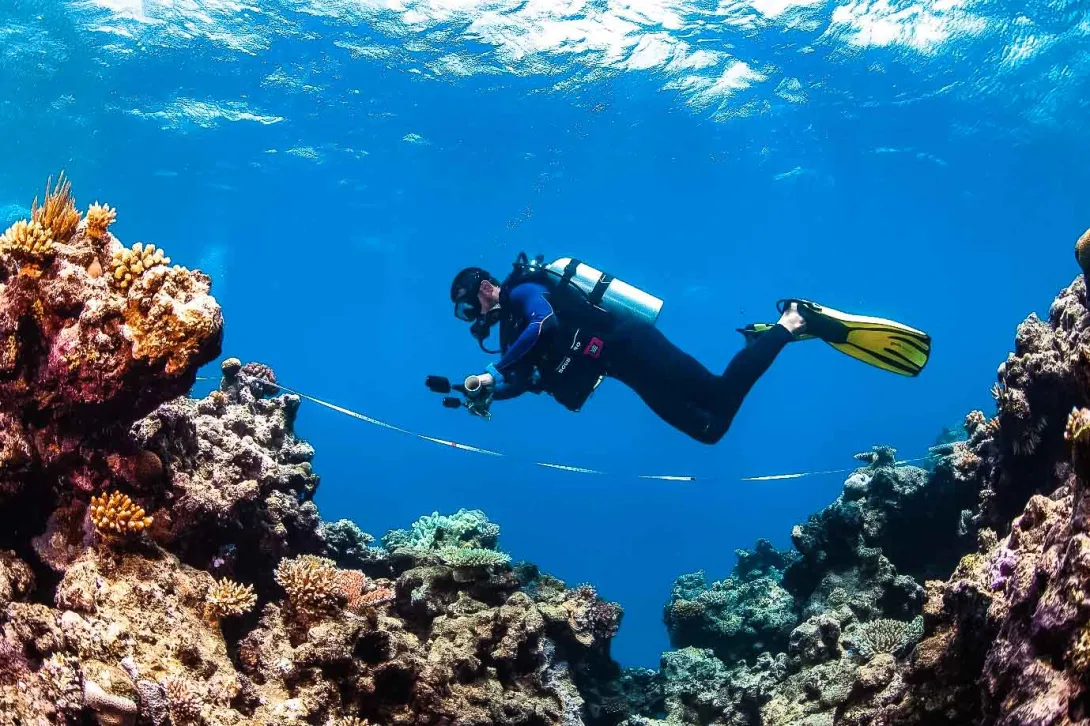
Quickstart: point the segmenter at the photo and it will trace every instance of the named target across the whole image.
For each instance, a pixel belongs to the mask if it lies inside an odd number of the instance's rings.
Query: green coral
[[[691,646],[712,649],[718,657],[727,662],[756,657],[761,651],[786,647],[791,632],[798,622],[795,599],[779,583],[775,577],[753,576],[746,578],[732,576],[708,585],[704,571],[681,575],[675,582],[670,600],[665,607],[664,617],[672,646],[680,648]]]
[[[415,550],[434,550],[446,547],[463,547],[479,549],[495,549],[500,532],[499,526],[489,521],[483,511],[460,509],[453,515],[442,515],[437,512],[420,517],[408,531],[400,529],[391,531],[383,537],[382,542],[385,548],[391,551],[406,549]]]
[[[499,526],[489,521],[483,511],[461,509],[451,515],[443,515],[437,512],[419,518],[408,530],[400,529],[389,532],[381,539],[386,551],[396,560],[409,561],[411,566],[440,565],[456,568],[455,578],[473,578],[486,567],[510,564],[510,555],[498,551],[496,546],[500,532]]]

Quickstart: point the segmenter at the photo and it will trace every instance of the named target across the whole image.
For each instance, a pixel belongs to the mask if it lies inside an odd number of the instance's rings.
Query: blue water
[[[975,407],[993,411],[989,388],[1025,314],[1046,315],[1053,295],[1076,275],[1072,244],[1087,225],[1086,42],[1090,21],[1076,3],[949,0],[850,2],[587,2],[551,0],[354,0],[251,2],[220,0],[8,1],[0,11],[1,215],[18,218],[51,173],[66,169],[79,205],[106,201],[121,211],[113,230],[124,242],[153,241],[180,264],[208,271],[227,320],[224,355],[269,363],[285,384],[400,426],[511,455],[502,459],[450,449],[304,404],[297,431],[316,447],[323,517],[349,517],[376,535],[430,512],[479,507],[503,527],[501,546],[573,583],[591,582],[627,610],[613,653],[624,664],[654,666],[667,643],[660,613],[675,575],[700,568],[720,578],[759,536],[787,547],[791,525],[836,498],[843,475],[742,483],[740,477],[850,467],[853,453],[889,443],[904,457],[923,455],[942,429]],[[789,347],[753,391],[727,437],[715,448],[694,443],[656,419],[623,385],[608,381],[578,416],[542,396],[495,404],[491,423],[446,409],[422,386],[425,375],[478,373],[488,361],[451,313],[449,280],[463,265],[482,264],[501,276],[520,250],[548,257],[577,256],[666,300],[660,329],[712,369],[721,370],[742,341],[733,328],[774,317],[778,297],[807,297],[841,309],[901,319],[934,335],[934,357],[920,379],[906,379],[864,366],[817,342]],[[533,460],[600,468],[607,475],[582,475],[534,467]],[[640,473],[711,476],[695,483],[637,479]]]

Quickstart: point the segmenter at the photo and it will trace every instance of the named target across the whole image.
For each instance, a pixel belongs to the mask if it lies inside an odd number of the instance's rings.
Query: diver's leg
[[[661,371],[656,371],[638,356],[626,356],[625,364],[611,368],[610,375],[619,380],[633,390],[656,415],[670,425],[689,436],[704,443],[714,443],[723,436],[708,433],[717,430],[717,420],[704,408],[693,404],[678,392],[667,379],[662,377]],[[704,374],[709,378],[715,377],[705,369]]]
[[[721,376],[717,378],[718,394],[714,411],[716,422],[708,434],[718,441],[726,433],[746,397],[759,378],[766,372],[785,345],[793,340],[793,335],[785,326],[777,325],[760,336],[755,341],[738,352],[732,359]]]
[[[719,440],[725,432],[719,434],[717,418],[712,412],[719,377],[712,373],[696,360],[673,345],[657,328],[643,323],[631,323],[619,327],[612,336],[613,351],[609,354],[609,374],[631,388],[661,419],[698,441],[711,444]]]
[[[793,339],[792,333],[782,325],[775,326],[734,356],[721,377],[714,375],[694,358],[669,341],[661,331],[649,324],[623,327],[619,332],[615,361],[611,364],[612,374],[631,388],[663,419],[703,443],[716,443],[725,435],[749,391],[787,343]]]

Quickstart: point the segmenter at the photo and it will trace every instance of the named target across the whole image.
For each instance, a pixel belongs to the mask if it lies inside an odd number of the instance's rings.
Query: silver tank
[[[660,314],[664,301],[614,277],[608,284],[600,304],[604,310],[621,318],[638,318],[654,326]],[[572,278],[572,283],[589,295],[605,273],[580,261]],[[572,258],[564,257],[546,265],[546,269],[561,277]]]

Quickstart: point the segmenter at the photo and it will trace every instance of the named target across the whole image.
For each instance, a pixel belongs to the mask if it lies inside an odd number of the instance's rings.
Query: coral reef
[[[500,549],[500,528],[478,509],[431,513],[377,540],[349,520],[324,522],[312,500],[319,484],[312,447],[294,433],[300,396],[283,392],[271,367],[224,359],[218,387],[199,399],[186,396],[199,367],[218,357],[223,322],[205,274],[175,266],[154,246],[124,247],[109,231],[117,212],[97,203],[81,218],[64,174],[0,240],[0,548],[0,724],[303,725],[626,726],[1039,725],[1090,721],[1090,313],[1083,275],[1058,295],[1045,322],[1032,315],[1018,328],[1013,351],[997,372],[995,417],[972,410],[959,430],[944,429],[923,466],[900,465],[889,446],[863,452],[836,500],[791,530],[789,551],[760,539],[753,550],[739,550],[731,576],[709,584],[703,570],[678,576],[662,614],[672,645],[657,670],[620,668],[609,652],[624,612],[587,583],[573,587]],[[1080,265],[1090,258],[1085,234],[1075,248]]]

